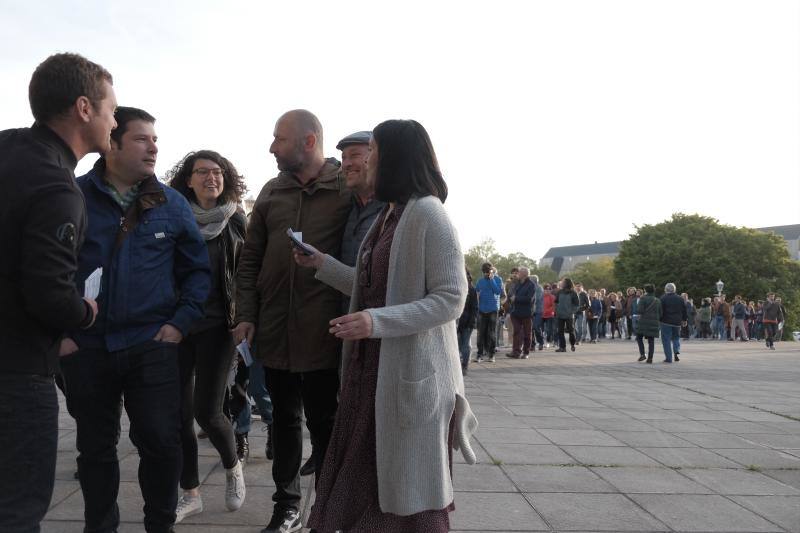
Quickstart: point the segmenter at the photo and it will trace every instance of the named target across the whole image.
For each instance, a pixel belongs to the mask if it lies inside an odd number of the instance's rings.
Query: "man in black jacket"
[[[83,197],[74,182],[74,170],[78,160],[88,153],[108,150],[111,130],[116,126],[113,114],[116,104],[111,75],[102,67],[76,54],[56,54],[45,60],[34,72],[29,87],[29,99],[35,122],[33,127],[0,131],[0,181],[7,185],[0,199],[0,296],[4,304],[0,309],[0,531],[39,531],[39,523],[46,513],[53,490],[58,434],[58,403],[53,378],[58,369],[59,346],[63,331],[90,327],[98,310],[94,299],[81,296],[75,286],[76,256],[83,240],[86,217]]]
[[[665,355],[664,363],[672,363],[673,355],[676,362],[680,360],[678,356],[680,352],[680,327],[687,324],[687,311],[685,303],[681,297],[676,294],[676,287],[674,283],[667,283],[665,287],[665,294],[661,297],[662,311],[661,323],[660,323],[662,343]]]

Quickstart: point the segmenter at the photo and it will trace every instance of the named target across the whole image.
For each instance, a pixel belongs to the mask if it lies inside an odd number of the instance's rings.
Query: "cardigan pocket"
[[[400,378],[398,385],[397,418],[401,427],[409,428],[421,426],[429,423],[436,419],[439,403],[438,384],[435,371],[434,373],[418,381],[410,381]]]

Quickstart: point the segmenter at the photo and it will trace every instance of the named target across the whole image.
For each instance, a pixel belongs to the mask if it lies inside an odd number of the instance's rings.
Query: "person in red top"
[[[553,294],[551,285],[546,285],[542,288],[544,289],[542,318],[543,320],[543,326],[546,338],[546,347],[550,348],[550,345],[553,341],[554,329],[555,319],[554,321],[555,311],[555,298]]]

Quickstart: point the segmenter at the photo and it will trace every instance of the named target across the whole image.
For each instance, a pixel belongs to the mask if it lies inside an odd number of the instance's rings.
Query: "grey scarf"
[[[206,242],[215,238],[220,234],[227,224],[229,219],[236,211],[237,205],[231,202],[215,206],[214,208],[207,210],[201,207],[192,200],[190,205],[197,222],[200,232]]]

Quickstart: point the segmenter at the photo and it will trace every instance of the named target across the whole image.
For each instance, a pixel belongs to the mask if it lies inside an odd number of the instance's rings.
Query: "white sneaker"
[[[203,510],[203,505],[201,496],[199,495],[195,497],[189,496],[184,492],[179,498],[176,509],[176,517],[175,524],[179,523],[186,518],[193,515],[201,513]]]
[[[225,470],[226,476],[225,505],[229,511],[236,511],[241,507],[245,499],[246,491],[242,463],[238,460],[233,468]]]

